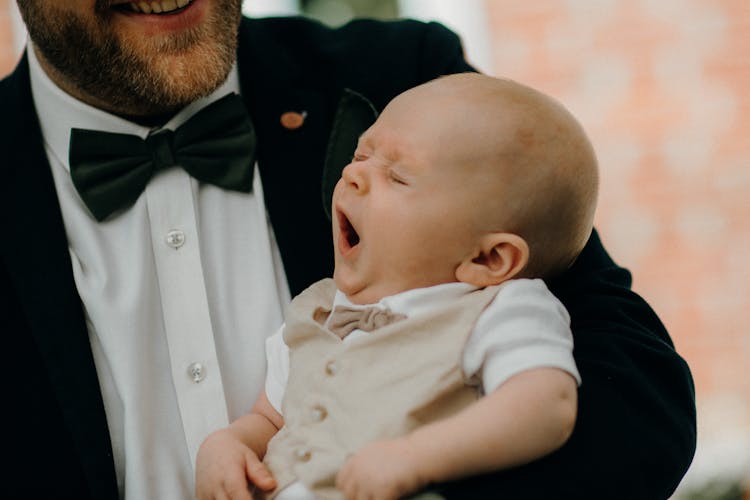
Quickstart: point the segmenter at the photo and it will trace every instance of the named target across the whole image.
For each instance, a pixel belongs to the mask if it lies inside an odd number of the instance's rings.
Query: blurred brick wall
[[[605,243],[617,261],[633,270],[635,289],[650,301],[669,329],[679,352],[688,360],[695,378],[699,411],[699,453],[695,467],[722,467],[721,462],[735,461],[734,467],[750,467],[750,378],[745,367],[750,359],[750,120],[750,1],[741,0],[539,0],[530,3],[508,0],[485,1],[492,30],[495,75],[516,79],[557,97],[580,119],[592,138],[601,164],[601,192],[596,224]]]

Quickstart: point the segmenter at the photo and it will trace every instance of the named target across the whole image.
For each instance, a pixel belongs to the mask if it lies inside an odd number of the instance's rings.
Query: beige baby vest
[[[282,406],[285,425],[271,441],[264,460],[278,481],[279,487],[272,495],[295,481],[301,481],[321,499],[343,499],[335,484],[336,475],[346,458],[368,442],[405,435],[417,427],[455,413],[479,398],[476,387],[466,385],[461,367],[463,348],[481,313],[497,294],[497,286],[469,293],[440,310],[408,318],[378,329],[364,337],[345,343],[338,337],[321,326],[330,312],[335,292],[333,280],[326,279],[311,286],[293,300],[287,313],[284,339],[290,350],[290,371]]]

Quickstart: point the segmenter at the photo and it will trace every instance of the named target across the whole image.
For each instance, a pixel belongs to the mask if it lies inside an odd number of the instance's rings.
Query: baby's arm
[[[364,447],[347,461],[337,477],[337,485],[345,494],[347,499],[372,498],[396,498],[420,489],[429,483],[445,481],[523,464],[550,453],[564,444],[572,432],[577,413],[577,382],[571,375],[559,368],[534,368],[514,375],[492,392],[452,417],[429,424],[402,438],[375,442]]]
[[[228,427],[214,432],[206,438],[199,449],[196,461],[196,496],[199,500],[218,498],[229,498],[239,500],[250,500],[252,497],[248,488],[248,482],[262,490],[267,491],[276,487],[276,481],[261,461],[266,451],[267,444],[283,425],[283,417],[271,406],[264,391],[249,413],[232,422]]]

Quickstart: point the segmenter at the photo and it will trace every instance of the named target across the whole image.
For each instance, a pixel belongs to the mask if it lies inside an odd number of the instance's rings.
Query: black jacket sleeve
[[[688,366],[676,352],[664,327],[647,303],[631,290],[631,273],[615,264],[607,254],[595,232],[574,266],[562,276],[547,283],[570,311],[575,346],[574,355],[582,378],[577,422],[570,440],[558,451],[540,460],[518,468],[443,485],[443,494],[449,498],[515,498],[534,499],[565,498],[664,499],[669,497],[688,468],[695,450],[696,434],[694,387]]]

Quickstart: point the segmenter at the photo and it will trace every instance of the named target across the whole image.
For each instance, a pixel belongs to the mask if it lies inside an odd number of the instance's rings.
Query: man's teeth
[[[130,5],[131,9],[136,12],[148,14],[155,13],[168,13],[188,5],[193,0],[153,0],[149,1],[131,2]]]

